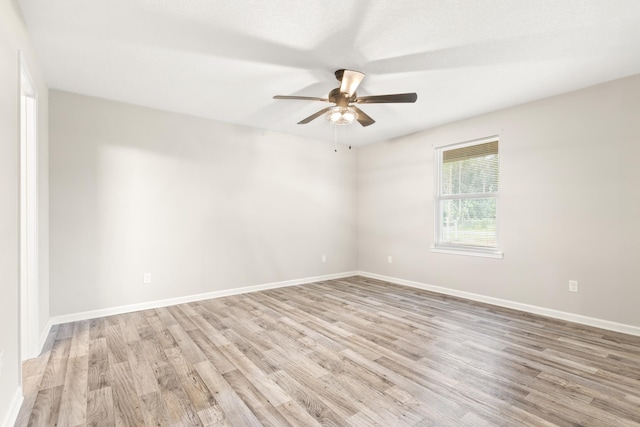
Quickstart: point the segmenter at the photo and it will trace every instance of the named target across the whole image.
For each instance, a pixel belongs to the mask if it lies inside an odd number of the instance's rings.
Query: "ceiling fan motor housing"
[[[334,103],[338,106],[343,107],[347,107],[350,102],[354,102],[356,100],[357,94],[354,92],[350,98],[348,93],[342,93],[339,88],[335,88],[329,92],[328,99],[330,102]]]

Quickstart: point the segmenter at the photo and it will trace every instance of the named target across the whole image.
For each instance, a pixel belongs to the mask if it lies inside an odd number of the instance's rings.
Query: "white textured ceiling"
[[[366,104],[360,107],[378,122],[366,129],[356,124],[338,128],[339,141],[359,145],[397,137],[451,121],[634,74],[640,73],[640,0],[407,0],[403,1],[261,0],[18,0],[44,69],[48,84],[52,88],[302,136],[333,141],[334,128],[321,117],[306,125],[296,125],[298,121],[328,105],[320,102],[272,100],[273,94],[327,97],[328,91],[339,85],[332,72],[339,68],[357,69],[367,75],[357,91],[360,96],[404,92],[418,92],[416,104]]]

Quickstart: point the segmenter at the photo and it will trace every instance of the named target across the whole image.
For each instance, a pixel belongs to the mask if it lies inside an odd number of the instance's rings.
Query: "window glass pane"
[[[465,148],[446,151],[443,154],[444,160],[442,166],[442,195],[468,194],[498,192],[498,153],[486,150],[474,155],[455,155]],[[454,155],[450,155],[453,151]]]
[[[442,244],[450,244],[483,247],[497,247],[496,224],[496,197],[478,198],[447,200],[440,200],[440,213],[441,222],[440,227]]]

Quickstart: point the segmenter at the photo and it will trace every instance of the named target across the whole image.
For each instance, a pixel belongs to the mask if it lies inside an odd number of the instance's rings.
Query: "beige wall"
[[[62,315],[241,287],[356,270],[355,231],[355,177],[356,151],[343,147],[335,154],[332,144],[170,113],[58,91],[50,91],[51,126],[51,315]],[[152,273],[152,284],[143,284],[144,272]],[[320,262],[322,254],[327,254],[327,263]]]
[[[0,279],[0,351],[4,352],[4,369],[0,378],[0,423],[4,420],[19,387],[20,335],[19,324],[19,145],[19,61],[18,50],[22,52],[39,95],[39,131],[38,142],[39,180],[38,187],[40,251],[39,256],[41,263],[39,274],[40,287],[39,291],[40,301],[32,304],[39,314],[40,330],[43,330],[49,318],[48,261],[48,231],[47,112],[47,89],[38,62],[34,56],[24,23],[15,2],[2,0],[0,4]]]
[[[637,164],[640,154],[640,75],[454,123],[410,136],[361,148],[358,155],[358,262],[360,270],[388,276],[636,326],[640,326],[640,282],[637,271],[640,236],[640,168]],[[429,251],[434,239],[434,198],[433,147],[500,134],[499,233],[503,260],[436,253]],[[569,279],[579,280],[580,293],[568,293]],[[393,255],[393,264],[387,264],[387,255]]]

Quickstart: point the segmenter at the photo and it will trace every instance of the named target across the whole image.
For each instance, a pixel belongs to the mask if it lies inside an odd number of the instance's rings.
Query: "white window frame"
[[[442,195],[442,180],[443,152],[453,149],[462,148],[485,143],[499,141],[499,135],[494,135],[488,137],[457,143],[434,147],[434,243],[431,249],[432,252],[503,259],[503,254],[499,248],[499,192],[479,193],[475,193],[471,195]],[[474,246],[442,243],[441,214],[441,201],[446,200],[480,198],[486,198],[489,197],[495,197],[496,201],[496,248],[487,248]],[[500,183],[500,174],[498,174],[498,179]],[[498,161],[500,165],[500,155]]]

